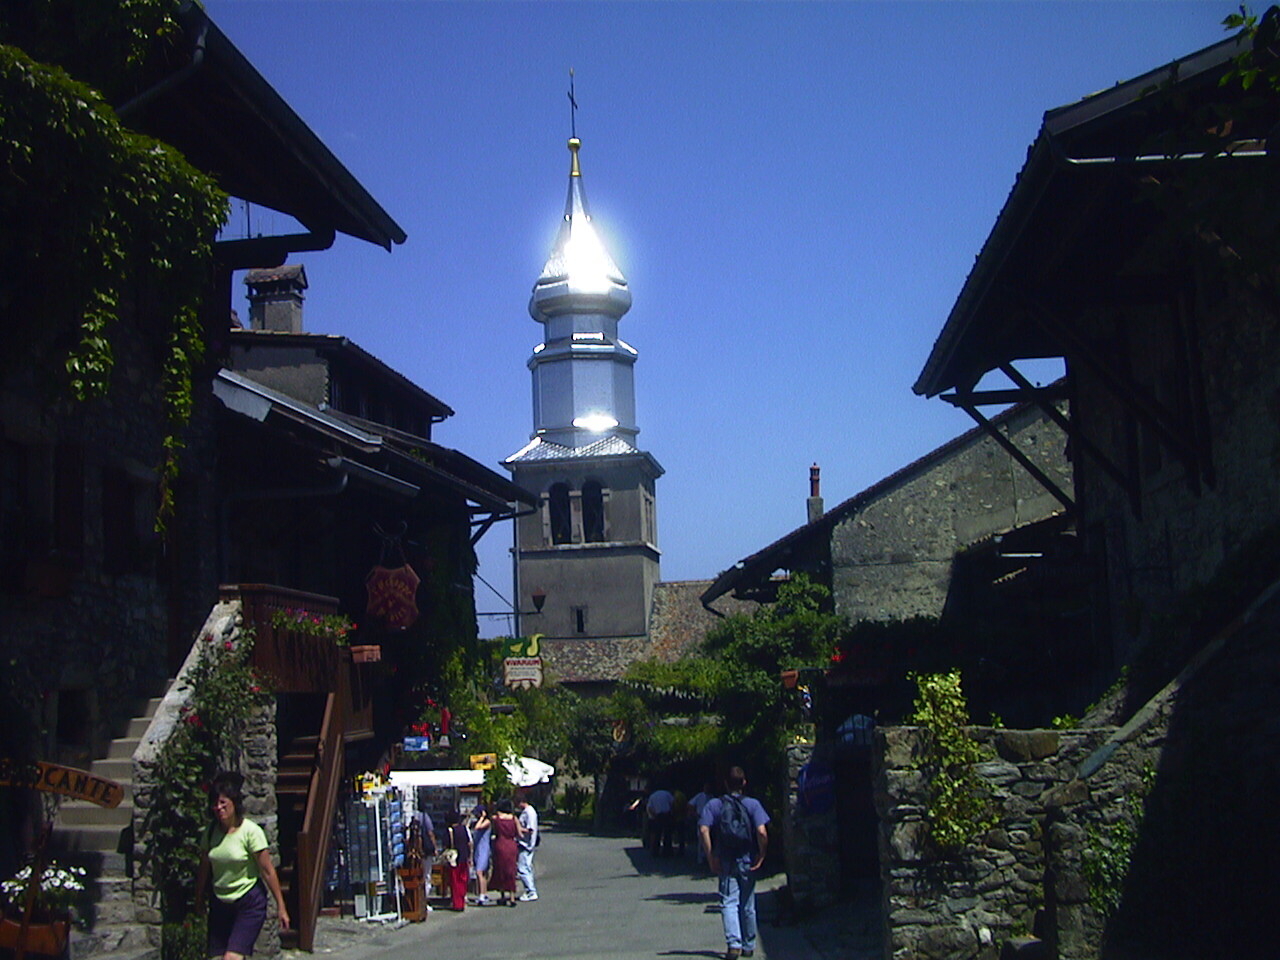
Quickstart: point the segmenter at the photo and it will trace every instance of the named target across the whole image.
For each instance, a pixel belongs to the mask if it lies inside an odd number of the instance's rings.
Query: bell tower
[[[638,351],[618,336],[618,325],[633,303],[628,283],[594,228],[585,193],[579,156],[581,141],[575,136],[568,141],[570,160],[568,193],[561,225],[544,268],[534,284],[528,312],[543,330],[528,362],[532,377],[533,428],[529,444],[503,462],[517,484],[540,495],[540,510],[517,521],[515,535],[516,601],[522,634],[542,633],[547,639],[645,638],[653,587],[659,580],[655,481],[664,471],[652,455],[638,448],[633,374]],[[530,609],[534,595],[544,598],[539,611]]]

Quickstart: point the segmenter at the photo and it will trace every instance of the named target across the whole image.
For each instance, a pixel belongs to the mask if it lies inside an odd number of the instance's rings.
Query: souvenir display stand
[[[391,770],[390,780],[404,798],[404,805],[412,808],[405,813],[406,823],[417,810],[422,809],[428,814],[437,833],[443,828],[446,814],[452,809],[469,810],[476,803],[484,778],[484,772],[476,770],[410,770]],[[422,883],[430,896],[443,896],[442,873],[438,865],[428,862],[422,865],[423,874],[419,880],[411,866],[400,876],[406,887],[415,882]]]
[[[345,884],[352,892],[355,917],[372,921],[396,919],[400,917],[400,888],[397,882],[396,866],[403,863],[405,851],[404,811],[400,791],[389,785],[362,778],[358,783],[358,795],[347,804],[345,820]]]

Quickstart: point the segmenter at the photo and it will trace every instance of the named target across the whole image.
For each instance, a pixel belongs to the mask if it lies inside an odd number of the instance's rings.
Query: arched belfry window
[[[569,487],[563,482],[551,485],[548,494],[548,506],[550,518],[551,539],[553,544],[563,544],[572,542],[572,525],[571,521]]]
[[[606,539],[604,497],[602,485],[595,480],[588,480],[583,485],[581,493],[582,515],[584,538],[585,542],[602,542]]]

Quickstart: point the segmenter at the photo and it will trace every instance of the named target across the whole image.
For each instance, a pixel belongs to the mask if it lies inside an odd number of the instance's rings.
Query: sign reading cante
[[[124,795],[124,787],[119,783],[99,777],[82,770],[42,761],[21,762],[0,758],[0,786],[12,786],[37,790],[83,800],[108,808],[113,808],[119,805]]]

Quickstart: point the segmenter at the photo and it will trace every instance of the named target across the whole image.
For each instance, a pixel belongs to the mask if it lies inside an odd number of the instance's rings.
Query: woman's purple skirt
[[[488,869],[490,861],[490,829],[486,829],[473,834],[473,873],[479,875]]]
[[[267,904],[267,893],[264,885],[260,880],[253,888],[237,900],[228,903],[214,896],[210,904],[208,930],[208,956],[221,956],[229,951],[246,956],[252,955],[255,943],[265,921]]]

